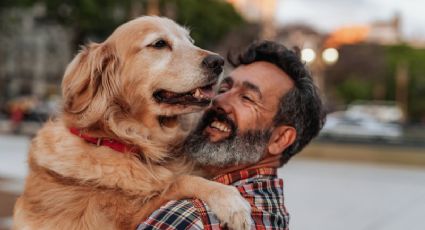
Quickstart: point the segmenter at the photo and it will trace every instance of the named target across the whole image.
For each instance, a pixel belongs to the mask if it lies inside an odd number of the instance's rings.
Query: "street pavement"
[[[290,229],[295,230],[404,230],[425,230],[425,168],[402,166],[393,166],[362,163],[355,163],[336,161],[325,161],[297,156],[279,170],[279,176],[284,179],[285,187],[285,200],[286,206],[291,215],[290,224]],[[23,188],[23,180],[27,172],[26,161],[26,154],[29,144],[29,139],[25,137],[0,135],[0,229],[9,229],[11,222],[11,216],[14,200]]]
[[[284,179],[286,206],[291,215],[290,226],[292,230],[420,230],[425,229],[425,168],[414,168],[390,166],[367,164],[321,161],[295,158],[279,170],[279,175]]]

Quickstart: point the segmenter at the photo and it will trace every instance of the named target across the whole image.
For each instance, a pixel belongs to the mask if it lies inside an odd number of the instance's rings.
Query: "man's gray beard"
[[[236,135],[219,142],[215,143],[210,142],[206,136],[202,134],[192,133],[187,139],[184,146],[184,152],[197,163],[203,166],[210,166],[222,168],[228,166],[233,166],[257,163],[263,156],[270,137],[270,132],[264,132],[257,131],[253,132],[249,132],[240,136]]]

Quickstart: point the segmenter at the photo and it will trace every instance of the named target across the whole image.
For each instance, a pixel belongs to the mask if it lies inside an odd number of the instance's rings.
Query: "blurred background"
[[[275,40],[289,47],[297,46],[301,48],[302,58],[313,73],[315,82],[321,90],[328,114],[327,122],[319,137],[308,147],[278,171],[285,182],[286,205],[291,215],[291,229],[299,230],[320,229],[372,230],[383,229],[424,229],[423,219],[425,210],[425,28],[425,2],[421,0],[398,1],[393,0],[135,0],[1,0],[0,5],[0,229],[10,228],[13,204],[21,191],[26,173],[26,156],[30,140],[45,120],[57,113],[61,99],[60,84],[64,69],[82,45],[90,41],[101,42],[119,25],[128,20],[143,15],[162,15],[173,19],[191,29],[191,34],[198,46],[215,51],[225,56],[229,50],[237,50],[258,39]]]

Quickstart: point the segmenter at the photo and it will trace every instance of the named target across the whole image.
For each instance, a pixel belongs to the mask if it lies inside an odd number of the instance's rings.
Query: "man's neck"
[[[280,155],[271,155],[267,154],[265,158],[254,164],[243,165],[231,166],[225,168],[217,167],[204,167],[203,169],[206,173],[212,177],[215,177],[220,175],[229,174],[238,171],[251,169],[268,168],[276,168],[280,167]]]

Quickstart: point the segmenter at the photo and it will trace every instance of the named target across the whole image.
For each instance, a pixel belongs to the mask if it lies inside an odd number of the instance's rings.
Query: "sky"
[[[401,14],[402,20],[402,33],[406,38],[415,39],[425,39],[425,0],[278,0],[277,15],[276,14],[278,23],[283,25],[302,22],[316,27],[319,31],[328,32],[345,25],[353,25],[366,24],[369,22],[377,20],[386,20],[391,18],[397,12]]]

